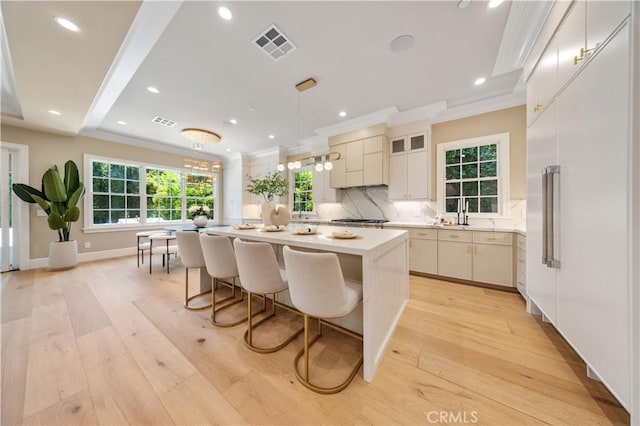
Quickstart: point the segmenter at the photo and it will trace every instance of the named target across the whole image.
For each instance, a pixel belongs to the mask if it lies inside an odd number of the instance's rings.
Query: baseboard
[[[81,253],[78,254],[78,259],[79,263],[125,256],[134,255],[136,254],[136,247],[127,247],[129,248],[124,248],[100,251],[96,251]],[[30,259],[28,268],[21,268],[22,270],[27,269],[45,268],[48,267],[48,258],[37,258],[35,259]]]

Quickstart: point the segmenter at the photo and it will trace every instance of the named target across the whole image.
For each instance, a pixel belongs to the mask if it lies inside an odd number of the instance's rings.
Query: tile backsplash
[[[342,203],[321,203],[317,205],[318,219],[356,218],[383,219],[396,222],[431,224],[438,214],[436,202],[431,200],[421,201],[387,201],[388,190],[386,186],[376,186],[372,187],[361,187],[344,189],[342,195]],[[499,227],[524,227],[526,223],[525,213],[526,209],[526,199],[514,199],[509,202],[510,218],[487,219],[469,218],[469,224],[476,226]]]

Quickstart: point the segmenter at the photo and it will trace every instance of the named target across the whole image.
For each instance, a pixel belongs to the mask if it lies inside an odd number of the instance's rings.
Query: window
[[[458,213],[458,207],[467,209],[468,214],[481,217],[490,217],[507,216],[508,193],[509,135],[505,134],[494,135],[439,144],[438,149],[438,198],[441,211],[448,213]]]
[[[313,173],[310,168],[302,169],[293,173],[293,207],[292,211],[301,213],[304,212],[313,212],[314,207],[313,202]]]
[[[176,171],[163,169],[147,168],[146,170],[147,222],[162,220],[168,221],[182,220],[182,189],[180,173]]]
[[[104,224],[135,223],[139,221],[140,213],[140,168],[136,166],[100,161],[92,161],[92,174],[91,187],[93,192],[92,203],[92,216],[93,224]]]
[[[137,164],[122,160],[103,158],[85,155],[84,181],[87,188],[84,207],[85,228],[102,228],[115,225],[125,225],[173,221],[181,221],[189,219],[187,208],[193,205],[207,205],[211,210],[210,219],[218,220],[215,200],[218,182],[217,173],[185,173],[178,169],[146,164]]]

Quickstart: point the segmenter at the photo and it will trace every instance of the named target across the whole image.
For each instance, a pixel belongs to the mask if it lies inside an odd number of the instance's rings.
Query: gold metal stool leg
[[[242,291],[241,296],[238,300],[235,296],[235,283],[230,283],[216,278],[212,278],[212,313],[210,317],[210,322],[214,325],[220,327],[231,327],[239,324],[247,320],[247,316],[243,316],[242,318],[224,323],[220,322],[216,320],[216,313],[226,309],[238,303],[243,302],[244,298]],[[220,300],[216,300],[216,289],[218,282],[227,286],[231,286],[232,294]],[[230,300],[234,300],[221,306],[217,304]]]
[[[272,347],[266,348],[259,347],[253,344],[252,338],[254,329],[255,329],[266,321],[276,316],[276,306],[289,310],[298,314],[301,312],[275,301],[275,294],[272,294],[272,309],[269,315],[261,319],[254,324],[252,320],[253,319],[251,301],[249,296],[248,307],[248,327],[246,332],[245,330],[244,339],[245,345],[251,350],[258,353],[270,353],[275,352],[283,348],[296,338],[299,335],[304,331],[304,327],[299,329],[282,342]],[[264,304],[261,312],[266,311],[266,296],[263,295]],[[250,297],[252,293],[248,293]]]
[[[197,306],[193,306],[189,305],[189,302],[194,299],[207,294],[214,290],[204,291],[206,292],[201,292],[193,296],[189,297],[189,268],[185,268],[185,298],[184,307],[189,310],[200,310],[212,307],[213,302],[209,304],[205,305]]]
[[[304,347],[299,351],[294,360],[294,368],[296,377],[300,383],[312,391],[323,394],[335,394],[345,389],[351,382],[356,375],[363,362],[363,355],[360,356],[358,361],[346,379],[341,383],[333,387],[320,387],[310,382],[309,377],[309,350],[313,345],[322,335],[322,326],[325,325],[338,331],[362,341],[362,336],[344,328],[321,320],[319,322],[319,332],[309,342],[309,316],[304,313]],[[304,377],[300,372],[298,368],[298,361],[304,354]]]

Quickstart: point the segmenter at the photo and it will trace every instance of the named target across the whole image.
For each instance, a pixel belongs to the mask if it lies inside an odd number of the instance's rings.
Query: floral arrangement
[[[279,171],[275,171],[267,174],[263,179],[248,176],[249,181],[246,188],[246,191],[254,195],[262,196],[266,201],[271,202],[275,196],[282,196],[287,194],[287,182]]]
[[[194,218],[198,216],[204,216],[209,217],[210,209],[208,206],[204,205],[194,205],[188,208],[188,213],[190,214],[191,218]]]

